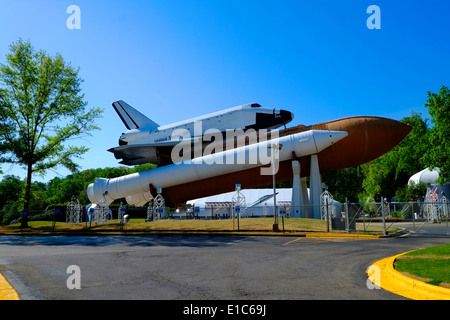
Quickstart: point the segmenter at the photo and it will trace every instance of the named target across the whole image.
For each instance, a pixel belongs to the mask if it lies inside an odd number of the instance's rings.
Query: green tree
[[[156,167],[156,165],[150,164],[144,164],[133,167],[135,168],[122,167],[91,169],[84,170],[73,174],[63,178],[53,178],[48,184],[45,193],[45,200],[47,205],[56,204],[63,204],[69,202],[73,196],[79,200],[83,204],[88,204],[89,200],[87,194],[87,187],[90,183],[94,182],[96,177],[113,178],[133,173],[151,169]],[[119,199],[116,203],[120,203]]]
[[[371,201],[379,200],[381,196],[386,197],[389,199],[395,196],[396,191],[404,187],[412,175],[426,167],[424,160],[424,155],[429,151],[428,142],[429,130],[427,124],[427,120],[422,118],[421,114],[413,112],[410,117],[406,117],[401,120],[404,123],[408,123],[412,128],[411,132],[392,150],[378,158],[361,166],[364,177],[362,185],[363,191],[360,195],[360,201],[365,202],[367,199]]]
[[[97,108],[87,110],[87,104],[81,91],[81,85],[83,81],[78,75],[80,69],[75,69],[58,54],[52,57],[43,50],[36,51],[29,41],[20,40],[10,46],[10,53],[6,55],[7,64],[0,64],[0,142],[0,162],[11,163],[22,165],[27,171],[26,186],[23,209],[28,210],[30,204],[32,175],[36,173],[44,174],[48,169],[61,165],[75,172],[79,167],[72,159],[85,153],[89,149],[83,146],[66,146],[68,140],[87,134],[98,128],[95,124],[95,119],[99,117],[102,111]],[[22,226],[27,227],[27,218],[22,220]]]
[[[397,191],[395,195],[396,199],[400,202],[419,201],[424,201],[425,196],[426,194],[427,186],[425,183],[421,182],[417,184],[407,184],[405,187],[398,190]]]
[[[361,170],[360,165],[356,167],[348,168],[336,171],[330,172],[326,172],[322,174],[322,181],[325,182],[328,187],[328,191],[332,194],[334,199],[340,202],[345,202],[346,199],[351,202],[358,202],[358,195],[361,191],[362,184],[364,177]]]
[[[17,218],[17,212],[20,211],[23,204],[23,199],[25,187],[25,182],[18,177],[13,175],[5,175],[0,183],[0,223],[9,223],[13,219]]]
[[[23,181],[21,181],[19,177],[12,175],[6,175],[0,183],[0,212],[8,202],[14,202],[20,199],[21,194],[24,189],[24,185]]]
[[[437,166],[440,170],[440,173],[438,183],[441,184],[450,181],[450,161],[449,157],[450,153],[450,92],[448,88],[444,86],[442,86],[438,94],[429,92],[427,102],[424,106],[428,108],[429,115],[430,113],[432,126],[430,131],[429,140],[429,150],[425,158],[426,165],[431,169]]]
[[[408,136],[399,143],[397,147],[393,149],[393,152],[388,153],[388,157],[391,157],[390,161],[395,169],[395,179],[401,179],[401,182],[406,181],[414,174],[426,167],[424,156],[429,151],[429,143],[428,145],[429,136],[428,119],[423,119],[421,113],[412,112],[411,116],[403,118],[401,121],[410,125],[412,129]]]

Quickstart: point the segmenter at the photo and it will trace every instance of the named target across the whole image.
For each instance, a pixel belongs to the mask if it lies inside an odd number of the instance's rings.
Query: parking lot
[[[0,236],[0,271],[16,289],[22,299],[54,300],[133,299],[156,300],[163,299],[178,300],[269,299],[273,300],[362,299],[405,299],[382,289],[371,289],[367,287],[365,271],[374,261],[403,252],[428,246],[448,243],[448,237],[412,236],[372,240],[318,239],[279,237],[199,236],[178,236],[87,236]],[[69,288],[74,275],[69,269],[70,265],[78,267],[80,288]]]

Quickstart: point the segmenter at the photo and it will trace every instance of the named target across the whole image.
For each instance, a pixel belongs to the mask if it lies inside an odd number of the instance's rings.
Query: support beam
[[[293,176],[292,185],[292,189],[291,210],[290,217],[297,218],[301,217],[300,211],[300,207],[303,202],[303,196],[301,191],[300,178],[300,164],[298,161],[294,160],[292,163]]]
[[[305,218],[309,216],[309,209],[308,205],[309,201],[308,196],[306,182],[306,178],[301,178],[301,167],[300,163],[295,159],[292,163],[293,176],[292,185],[292,189],[291,212],[290,217],[300,218]]]
[[[321,176],[320,174],[318,158],[317,154],[311,155],[310,178],[310,202],[312,215],[311,218],[317,219],[321,219],[320,212],[320,196],[322,192]]]
[[[308,190],[307,183],[307,179],[306,177],[302,177],[300,182],[301,186],[302,197],[304,202],[303,201],[304,215],[301,217],[308,218],[310,217],[310,203]]]

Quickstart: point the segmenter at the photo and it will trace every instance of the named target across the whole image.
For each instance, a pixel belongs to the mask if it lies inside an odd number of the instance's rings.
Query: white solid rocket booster
[[[200,157],[179,163],[165,166],[141,172],[110,179],[99,178],[87,188],[88,197],[93,204],[108,205],[117,199],[126,198],[127,203],[131,205],[143,206],[153,198],[150,192],[150,185],[163,188],[231,173],[265,165],[277,166],[278,162],[292,159],[293,153],[298,157],[316,154],[332,145],[347,136],[347,132],[342,131],[310,130],[280,138],[261,142]],[[280,145],[277,157],[271,157],[274,150],[271,146]],[[268,168],[261,168],[261,174],[272,174],[272,170]],[[275,163],[271,162],[275,159]]]

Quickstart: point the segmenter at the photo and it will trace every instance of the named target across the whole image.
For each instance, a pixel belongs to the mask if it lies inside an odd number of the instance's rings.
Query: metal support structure
[[[123,223],[123,212],[122,214],[123,203],[121,202],[119,207],[118,210],[118,221],[119,223]]]
[[[157,189],[157,195],[153,200],[153,212],[154,220],[160,219],[162,216],[164,212],[165,206],[165,200],[162,195],[162,190],[159,186]]]
[[[94,224],[107,223],[108,219],[108,215],[110,215],[110,210],[108,206],[104,207],[100,206],[97,206],[94,210],[92,216],[91,215],[92,222],[96,223]]]
[[[83,209],[82,208],[80,203],[78,199],[75,200],[74,196],[72,196],[71,200],[67,206],[66,211],[66,222],[69,223],[74,223],[76,224],[81,223],[81,217]]]
[[[337,216],[335,211],[336,209],[334,205],[332,205],[334,199],[333,198],[332,194],[328,191],[328,187],[324,184],[325,186],[325,190],[321,195],[320,199],[321,219],[326,221],[327,227],[327,232],[329,232],[330,219],[331,215],[333,217]]]
[[[90,216],[90,222],[94,222],[96,224],[103,223],[107,223],[108,219],[108,215],[111,219],[112,217],[110,208],[109,208],[107,200],[106,199],[107,193],[106,191],[103,195],[103,199],[97,204],[93,210],[92,214]]]
[[[332,205],[334,199],[331,193],[325,187],[325,191],[321,194],[320,199],[321,219],[321,220],[325,220],[329,221],[329,220],[331,216],[335,216],[335,206]]]
[[[236,192],[233,196],[232,198],[233,208],[232,216],[233,222],[233,230],[234,228],[234,220],[236,217],[237,221],[237,228],[239,231],[239,218],[243,211],[243,208],[245,208],[245,196],[242,194],[241,189],[241,185],[237,183],[235,188]]]
[[[153,200],[149,201],[147,209],[147,215],[146,222],[151,221],[153,221]]]
[[[433,190],[431,187],[427,192],[425,201],[429,202],[429,205],[427,206],[428,212],[428,217],[427,222],[440,222],[440,218],[438,200],[439,202],[439,196],[437,193],[437,188]]]

